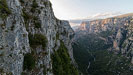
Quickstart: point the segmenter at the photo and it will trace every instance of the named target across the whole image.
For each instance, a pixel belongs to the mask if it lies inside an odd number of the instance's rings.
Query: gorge
[[[75,21],[76,24],[82,23],[75,28],[70,27],[71,22],[66,20],[61,20],[56,18],[53,10],[51,0],[0,0],[0,75],[133,75],[133,13],[131,13],[103,19],[92,19],[94,20],[87,19]],[[61,14],[66,14],[65,12]]]
[[[79,68],[85,75],[89,73],[89,74],[94,75],[132,75],[133,73],[133,51],[133,19],[133,14],[124,14],[126,15],[122,15],[110,18],[105,19],[101,19],[89,21],[82,22],[78,29],[75,30],[75,35],[73,45],[74,51],[74,55],[75,59],[79,66]]]

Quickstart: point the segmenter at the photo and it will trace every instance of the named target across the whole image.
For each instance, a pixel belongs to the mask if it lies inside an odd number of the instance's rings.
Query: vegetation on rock
[[[35,1],[37,0],[33,0],[32,9],[31,7],[31,11],[33,14],[38,6],[37,2]]]
[[[35,28],[41,28],[41,24],[38,18],[36,17],[34,17],[34,20]]]
[[[92,34],[83,36],[80,38],[79,38],[77,42],[73,44],[74,54],[75,59],[78,64],[79,68],[79,70],[85,74],[85,75],[89,73],[89,74],[94,75],[118,75],[116,74],[123,75],[129,75],[133,74],[133,73],[130,69],[131,66],[130,59],[129,59],[125,57],[120,54],[117,55],[112,52],[109,52],[108,50],[111,46],[112,48],[112,44],[107,44],[106,41],[103,40],[98,37],[103,37],[105,38],[111,35],[112,35],[112,33],[107,31],[107,33],[110,33],[110,35],[105,33],[106,32],[101,32],[101,33],[97,35],[93,34],[92,36]]]
[[[79,71],[80,69],[82,73],[83,72],[85,74],[87,74],[87,70],[86,70],[88,66],[90,60],[91,61],[94,59],[92,55],[92,54],[89,53],[89,50],[93,50],[97,51],[96,50],[106,49],[111,46],[107,44],[108,45],[103,44],[106,42],[103,40],[99,39],[97,35],[89,34],[91,35],[86,35],[78,39],[78,42],[73,44],[74,53],[74,57],[79,67]]]
[[[35,60],[34,56],[30,53],[29,53],[25,55],[24,58],[23,69],[26,70],[26,69],[29,70],[33,70],[31,69],[35,68]]]
[[[114,54],[115,53],[111,53],[106,50],[101,50],[97,51],[91,51],[91,52],[95,57],[96,60],[91,62],[90,68],[88,70],[89,74],[94,75],[99,75],[97,74],[106,75],[114,75],[118,74],[123,75],[131,75],[133,73],[130,69],[130,64],[131,66],[130,61],[130,60],[123,56]]]
[[[5,18],[9,15],[11,14],[11,10],[9,10],[6,0],[0,0],[0,17]]]
[[[23,5],[24,1],[24,0],[20,0],[20,1]]]
[[[32,35],[34,34],[29,34],[29,41],[30,45],[32,48],[36,48],[36,47],[41,45],[43,49],[45,49],[48,41],[47,42],[47,38],[42,34],[36,34]]]
[[[52,57],[53,71],[55,75],[78,75],[78,70],[71,64],[71,60],[69,55],[67,51],[68,51],[63,42],[61,42],[61,44],[58,50],[54,52],[54,55],[53,53]]]
[[[29,24],[28,25],[30,19],[31,20],[32,20],[35,28],[41,28],[41,22],[40,22],[38,17],[32,15],[26,12],[26,9],[23,9],[23,15],[25,22],[25,26],[28,32]]]

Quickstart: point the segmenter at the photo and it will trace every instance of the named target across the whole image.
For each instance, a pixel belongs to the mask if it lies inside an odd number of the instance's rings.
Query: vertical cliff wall
[[[74,63],[72,47],[71,46],[71,37],[72,39],[74,33],[69,24],[67,21],[63,21],[59,20],[55,17],[52,9],[52,5],[49,0],[0,0],[0,73],[3,74],[11,74],[15,75],[26,74],[45,75],[45,74],[49,75],[53,75],[53,68],[52,70],[53,64],[51,59],[51,55],[55,53],[60,47],[62,42],[64,44],[69,54],[71,60],[70,64]]]

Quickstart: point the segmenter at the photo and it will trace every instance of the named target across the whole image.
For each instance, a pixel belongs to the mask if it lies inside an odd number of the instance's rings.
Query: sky
[[[66,20],[76,19],[87,18],[94,15],[99,14],[110,13],[114,14],[117,13],[115,14],[123,13],[121,14],[128,13],[132,13],[133,11],[133,0],[49,0],[52,2],[52,6],[54,11],[55,16],[59,19]]]

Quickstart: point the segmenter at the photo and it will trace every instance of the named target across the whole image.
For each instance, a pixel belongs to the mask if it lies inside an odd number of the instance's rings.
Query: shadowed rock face
[[[58,49],[60,45],[60,41],[63,41],[65,45],[68,50],[68,52],[73,63],[74,63],[72,47],[71,46],[71,38],[73,37],[74,33],[72,29],[67,21],[63,21],[59,20],[56,18],[55,17],[51,6],[52,6],[49,0],[1,0],[0,2],[0,6],[3,5],[4,2],[8,8],[2,10],[7,13],[3,15],[0,14],[0,73],[7,74],[19,75],[22,73],[32,74],[36,74],[43,75],[44,71],[44,65],[47,72],[45,72],[49,75],[51,75],[53,74],[51,70],[52,70],[51,54],[52,54]],[[33,53],[33,57],[34,56],[36,61],[35,62],[36,64],[34,69],[33,70],[29,72],[28,70],[23,70],[24,56],[28,53]],[[33,46],[31,48],[30,42],[30,38],[34,37],[35,34],[39,34],[45,36],[47,40],[45,49],[44,47],[43,49],[43,45]],[[32,37],[30,36],[29,35],[29,34],[33,35]],[[1,11],[0,9],[0,13],[2,13]]]

